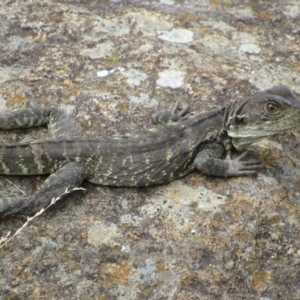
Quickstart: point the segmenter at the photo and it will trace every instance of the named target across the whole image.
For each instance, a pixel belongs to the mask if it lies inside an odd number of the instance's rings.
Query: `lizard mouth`
[[[265,138],[265,136],[261,136],[259,137],[254,137],[238,138],[234,138],[232,139],[232,143],[235,149],[239,151],[242,151],[250,145],[261,140]]]

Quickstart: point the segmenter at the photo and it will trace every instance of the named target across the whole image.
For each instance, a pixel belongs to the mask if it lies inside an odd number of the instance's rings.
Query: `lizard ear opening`
[[[231,117],[229,122],[227,122],[226,126],[227,130],[233,129],[231,128],[233,127],[240,126],[244,126],[248,124],[248,118],[244,116],[233,116],[235,117]]]

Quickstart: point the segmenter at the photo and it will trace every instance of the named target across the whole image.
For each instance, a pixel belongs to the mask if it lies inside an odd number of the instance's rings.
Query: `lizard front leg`
[[[247,155],[247,151],[243,152],[240,156],[233,160],[230,157],[230,151],[227,152],[227,155],[225,160],[220,159],[220,153],[219,149],[213,148],[207,148],[198,153],[194,161],[194,165],[196,169],[208,175],[223,177],[243,176],[256,174],[256,171],[265,168],[258,160],[242,161],[242,159]]]
[[[34,195],[27,197],[22,197],[15,199],[11,198],[5,199],[0,199],[0,219],[8,216],[12,216],[16,214],[29,214],[34,213],[38,211],[42,208],[47,206],[53,198],[56,198],[62,194],[67,190],[80,186],[86,175],[85,167],[77,162],[69,162],[63,166],[57,171],[49,176],[47,179],[37,191]]]

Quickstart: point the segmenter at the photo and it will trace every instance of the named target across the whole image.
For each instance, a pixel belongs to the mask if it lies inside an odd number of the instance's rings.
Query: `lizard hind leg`
[[[159,124],[176,122],[185,116],[189,108],[188,104],[184,107],[177,113],[176,112],[179,108],[179,106],[180,104],[178,100],[171,111],[164,110],[160,111],[157,112],[152,115],[152,120],[154,124]]]
[[[18,199],[8,198],[0,199],[0,219],[18,214],[30,214],[34,213],[47,206],[51,202],[53,198],[56,198],[64,193],[66,189],[71,190],[72,188],[80,186],[86,175],[85,167],[77,162],[69,162],[54,173],[50,175],[47,179],[37,191],[32,196],[26,197],[16,198]]]
[[[82,133],[81,129],[74,119],[69,116],[64,112],[60,110],[52,110],[50,116],[50,120],[48,124],[48,129],[51,135],[56,138],[63,137],[67,138],[71,138],[82,137]]]
[[[74,119],[73,119],[64,112],[55,108],[30,108],[32,109],[17,110],[13,112],[9,113],[0,113],[0,129],[10,129],[27,128],[43,126],[47,125],[51,136],[55,138],[65,137],[68,138],[81,137],[82,133],[80,128]]]

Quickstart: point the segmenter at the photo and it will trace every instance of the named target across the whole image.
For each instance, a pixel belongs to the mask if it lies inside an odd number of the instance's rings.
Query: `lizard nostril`
[[[246,117],[242,116],[243,117],[236,116],[235,121],[236,125],[246,125],[248,122]]]

